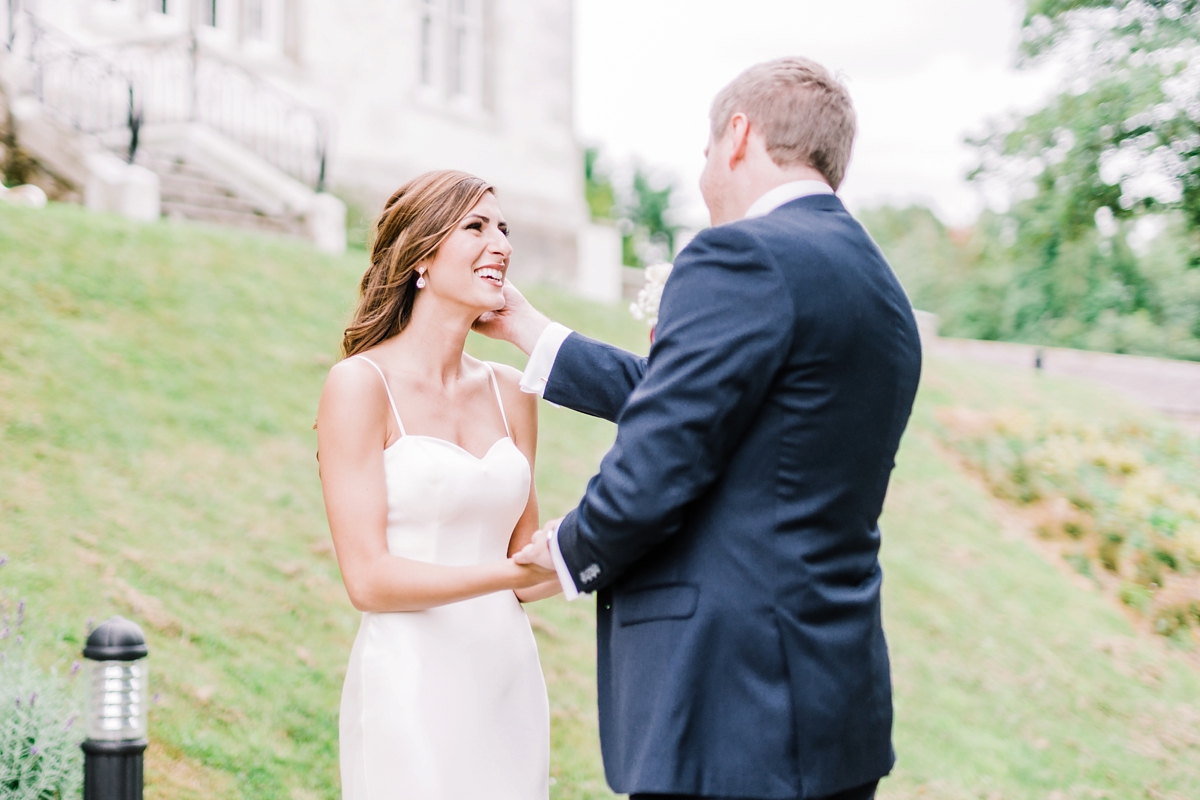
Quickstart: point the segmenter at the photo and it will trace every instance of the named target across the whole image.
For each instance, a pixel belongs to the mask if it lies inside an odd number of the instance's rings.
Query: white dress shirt
[[[558,323],[551,323],[539,338],[531,354],[519,385],[522,391],[543,397],[546,384],[562,344],[573,331]],[[767,215],[786,203],[806,196],[822,194],[834,194],[832,188],[822,181],[803,180],[783,184],[768,191],[752,204],[745,214],[746,219]],[[568,601],[575,600],[581,595],[563,558],[557,542],[557,528],[550,533],[549,542],[553,562],[565,596]]]

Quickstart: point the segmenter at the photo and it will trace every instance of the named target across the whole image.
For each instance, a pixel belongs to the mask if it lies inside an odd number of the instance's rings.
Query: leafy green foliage
[[[1148,427],[1136,421],[1125,421],[1107,428],[1064,416],[1040,417],[1012,408],[986,414],[950,408],[940,415],[943,439],[962,453],[986,479],[996,495],[1039,511],[1039,532],[1045,537],[1069,542],[1063,554],[1083,574],[1095,575],[1102,570],[1120,579],[1117,592],[1124,603],[1152,617],[1157,632],[1182,638],[1193,644],[1200,640],[1200,580],[1200,498],[1194,490],[1200,483],[1200,443],[1172,429]]]
[[[859,215],[897,272],[916,307],[938,313],[944,336],[1014,341],[1134,354],[1200,359],[1200,270],[1194,266],[1200,239],[1179,215],[1160,217],[1163,231],[1136,254],[1127,241],[1136,237],[1136,221],[1113,221],[1112,236],[1104,236],[1094,226],[1069,239],[1053,221],[1053,209],[1033,210],[1032,205],[1056,198],[1048,193],[1011,214],[984,213],[970,229],[950,230],[925,208],[866,210]]]
[[[1188,38],[1200,3],[1196,0],[1026,0],[1023,50],[1028,56],[1039,57],[1054,49],[1086,27],[1101,32],[1109,39],[1122,38],[1135,49],[1144,48],[1145,44],[1160,45]]]
[[[595,147],[589,147],[584,150],[585,166],[585,194],[592,220],[615,220],[616,192],[610,175],[599,168],[600,150]]]
[[[634,169],[632,184],[634,201],[626,210],[626,217],[633,225],[633,235],[628,238],[634,243],[633,254],[637,261],[633,266],[646,266],[653,261],[670,261],[675,253],[675,234],[679,227],[667,221],[675,186],[671,181],[656,189],[656,183],[642,165],[638,164]]]
[[[599,149],[594,147],[585,149],[585,194],[593,220],[609,220],[615,222],[621,230],[623,242],[623,263],[627,266],[640,267],[671,260],[675,254],[675,238],[680,227],[672,222],[670,213],[674,194],[678,190],[672,178],[664,180],[636,161],[632,166],[628,186],[618,187],[611,173],[602,167],[602,155]]]
[[[1029,0],[1023,50],[1030,60],[1054,57],[1069,64],[1068,88],[1033,115],[994,123],[989,133],[974,140],[980,163],[970,177],[984,187],[1002,187],[1014,200],[1005,214],[985,213],[970,231],[949,231],[922,209],[882,209],[864,214],[864,221],[895,266],[917,305],[940,314],[946,334],[1185,358],[1200,359],[1200,101],[1200,2],[1173,0]]]

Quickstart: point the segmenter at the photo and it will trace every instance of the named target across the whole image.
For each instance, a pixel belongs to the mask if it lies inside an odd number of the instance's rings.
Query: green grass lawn
[[[138,225],[54,204],[41,212],[0,207],[0,554],[9,556],[0,584],[30,601],[25,631],[47,667],[65,670],[78,655],[87,622],[121,612],[139,621],[148,633],[157,705],[152,709],[146,792],[150,798],[337,798],[336,716],[342,676],[359,617],[345,598],[325,527],[311,430],[320,384],[333,360],[366,258],[360,250],[339,258],[317,255],[305,244],[180,225]],[[940,406],[1058,408],[1102,416],[1140,414],[1079,385],[936,361],[929,365],[914,421],[903,446],[885,517],[886,622],[895,667],[899,767],[880,792],[883,798],[1200,798],[1200,680],[1190,656],[1153,637],[1137,636],[1119,607],[1043,557],[1002,523],[990,494],[937,443],[935,413]],[[610,798],[600,769],[595,720],[592,605],[551,600],[530,607],[551,693],[554,799]],[[546,518],[574,504],[612,437],[612,426],[544,404],[537,482]],[[541,290],[530,293],[552,315],[589,334],[632,348],[645,348],[647,330],[624,313]],[[470,347],[480,356],[520,364],[514,350],[478,339]]]

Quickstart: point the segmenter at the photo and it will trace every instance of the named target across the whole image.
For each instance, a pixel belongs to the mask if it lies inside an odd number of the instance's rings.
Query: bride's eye
[[[469,230],[473,230],[482,231],[482,223],[478,221],[470,223],[465,228]]]

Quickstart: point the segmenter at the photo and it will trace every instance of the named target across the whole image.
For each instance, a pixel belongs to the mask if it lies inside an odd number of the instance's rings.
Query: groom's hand
[[[550,324],[550,320],[534,308],[512,284],[506,280],[503,290],[506,303],[502,309],[484,314],[472,325],[475,331],[490,338],[510,342],[528,355],[532,352],[540,336]]]
[[[534,565],[554,573],[555,568],[549,545],[549,533],[556,529],[562,519],[558,519],[550,522],[543,528],[535,532],[530,543],[513,555],[513,559],[517,564],[528,565]]]

